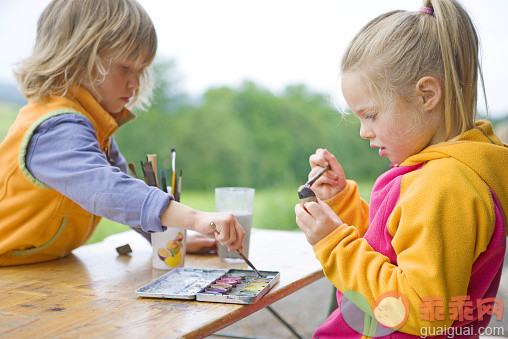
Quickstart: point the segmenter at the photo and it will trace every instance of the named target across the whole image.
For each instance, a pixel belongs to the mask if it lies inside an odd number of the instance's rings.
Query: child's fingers
[[[326,166],[316,166],[312,168],[311,169],[309,173],[308,176],[309,180],[311,178],[323,169]],[[319,178],[326,176],[324,177],[329,176],[333,177],[334,175],[334,173],[329,170],[328,170],[323,173],[323,175]]]
[[[304,209],[303,204],[297,204],[295,207],[295,213],[297,220],[304,224],[304,228],[308,229],[313,222],[314,224],[314,218]]]
[[[341,180],[336,179],[332,179],[326,176],[319,178],[317,182],[316,180],[317,185],[326,185],[335,186],[339,185],[340,181]]]
[[[221,245],[228,247],[229,251],[238,249],[242,250],[242,243],[245,233],[242,227],[233,215],[230,215],[228,219],[226,220],[225,225],[225,231],[227,228],[228,236],[224,233],[224,238],[220,241]]]
[[[295,208],[295,212],[299,218],[298,212],[305,212],[299,217],[307,223],[313,222],[317,219],[321,220],[327,218],[334,219],[333,216],[338,218],[329,205],[328,205],[321,200],[319,198],[317,202],[307,202],[304,204],[298,204]]]
[[[332,216],[328,215],[328,211],[325,209],[330,207],[328,206],[320,206],[323,204],[319,199],[318,202],[309,202],[295,206],[296,222],[305,234],[310,244],[314,245],[333,231],[338,227],[343,224],[338,216]]]
[[[338,164],[338,162],[333,154],[328,151],[327,149],[319,148],[318,148],[315,153],[309,157],[309,162],[311,166],[311,167],[316,166],[325,167],[328,165],[332,165],[332,162]]]
[[[335,214],[329,205],[320,200],[319,199],[317,203],[323,212],[329,216],[331,215],[335,215]]]
[[[304,209],[303,204],[298,204],[295,206],[296,222],[298,227],[302,230],[306,237],[309,243],[314,244],[315,242],[314,240],[316,224],[316,220]]]
[[[327,216],[330,219],[336,223],[340,225],[343,224],[343,223],[339,216],[336,214],[335,213],[329,205],[318,199],[318,203],[322,210]]]
[[[228,246],[228,249],[231,250],[238,249],[243,252],[243,246],[242,242],[244,238],[245,234],[243,228],[235,218],[235,222],[234,227],[236,235],[236,240]]]
[[[313,168],[317,166],[322,167],[326,167],[328,164],[326,159],[325,158],[324,153],[324,149],[320,148],[316,150],[316,152],[309,157],[309,163],[312,169]]]
[[[300,219],[296,218],[296,222],[299,228],[306,234],[308,233],[308,229],[307,227]]]
[[[314,183],[322,184],[326,183],[328,184],[332,184],[338,180],[338,175],[330,170],[326,170],[321,177]],[[317,166],[313,168],[312,168],[308,176],[309,179],[313,177],[320,171],[321,171],[323,167]]]
[[[304,205],[305,209],[309,212],[311,216],[318,220],[322,220],[326,218],[328,218],[328,216],[321,206],[316,202],[306,202]]]
[[[324,181],[333,180],[331,181],[336,180],[338,179],[338,175],[332,171],[330,170],[326,170],[316,182],[320,182],[323,183]],[[308,176],[309,179],[313,177],[320,172],[323,168],[324,167],[317,166],[313,168],[312,168]]]
[[[216,248],[217,240],[200,234],[194,235],[188,235],[186,241],[186,251],[189,253],[207,253],[212,252]]]
[[[332,172],[336,173],[340,173],[343,171],[341,166],[334,155],[327,150],[325,148],[323,151],[323,156],[325,160],[330,166]]]
[[[230,243],[231,243],[230,237],[233,235],[229,226],[229,224],[233,221],[227,220],[232,218],[234,219],[235,218],[231,215],[230,217],[218,223],[216,233],[216,238],[220,243],[222,245],[226,246]],[[233,231],[234,233],[234,228]]]
[[[324,174],[328,175],[330,179],[337,179],[337,174],[339,174],[343,171],[341,166],[333,154],[332,154],[326,149],[318,148],[315,153],[309,157],[309,162],[312,169],[310,175],[309,173],[309,178],[323,168],[329,166],[331,169]]]

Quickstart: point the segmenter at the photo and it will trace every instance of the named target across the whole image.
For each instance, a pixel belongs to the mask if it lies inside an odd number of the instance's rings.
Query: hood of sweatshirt
[[[494,192],[500,203],[506,220],[508,217],[508,145],[503,144],[499,138],[494,133],[491,123],[487,121],[478,121],[474,128],[448,141],[436,144],[428,147],[419,153],[406,159],[401,165],[404,166],[411,166],[437,159],[451,157],[465,164],[481,177]]]

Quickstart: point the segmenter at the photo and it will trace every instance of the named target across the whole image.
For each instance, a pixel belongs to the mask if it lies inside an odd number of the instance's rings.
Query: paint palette
[[[142,297],[176,299],[181,299],[224,303],[247,304],[254,303],[270,290],[279,280],[280,276],[280,272],[270,271],[259,271],[262,275],[260,278],[253,270],[225,269],[202,269],[177,267],[146,285],[136,291],[137,295]]]

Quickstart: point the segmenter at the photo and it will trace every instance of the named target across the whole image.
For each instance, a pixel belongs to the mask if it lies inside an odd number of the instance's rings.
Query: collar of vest
[[[112,135],[119,127],[128,122],[135,119],[137,116],[127,109],[125,108],[117,115],[116,119],[107,112],[102,107],[92,95],[89,91],[82,87],[78,86],[74,86],[68,95],[72,99],[76,101],[94,118],[95,122],[98,126],[98,130],[103,131],[105,135]]]

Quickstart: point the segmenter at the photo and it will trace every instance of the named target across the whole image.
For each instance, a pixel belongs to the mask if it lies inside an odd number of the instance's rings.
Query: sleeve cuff
[[[322,249],[330,246],[330,243],[339,243],[341,239],[340,233],[349,227],[347,224],[342,224],[342,225],[338,227],[332,232],[326,236],[313,246],[313,251],[315,252],[316,256],[318,256],[318,252]]]
[[[355,182],[351,180],[347,180],[345,188],[340,192],[334,196],[326,200],[322,201],[330,206],[336,205],[340,200],[341,200],[345,197],[348,196],[356,184]]]
[[[156,187],[152,187],[151,190],[145,199],[143,203],[141,215],[140,225],[142,230],[149,233],[160,232],[165,231],[166,227],[161,225],[160,217],[163,212],[167,207],[171,201],[175,198],[171,195],[166,193]]]

